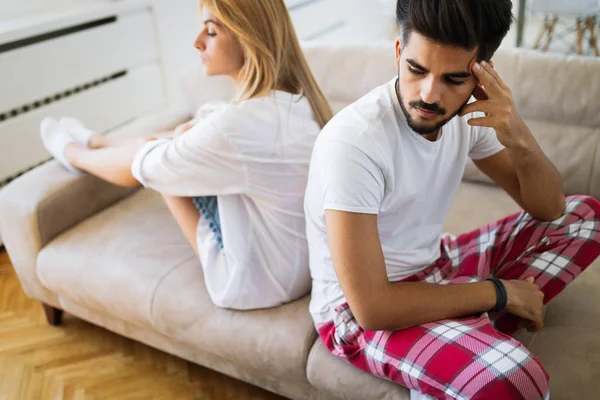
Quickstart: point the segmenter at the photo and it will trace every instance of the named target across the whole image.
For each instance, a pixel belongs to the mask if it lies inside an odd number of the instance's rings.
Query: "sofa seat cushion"
[[[448,217],[444,226],[444,231],[457,235],[470,232],[485,225],[496,221],[521,210],[520,208],[508,194],[498,187],[490,184],[463,182],[460,186],[453,203]]]
[[[283,383],[287,381],[308,383],[306,377],[306,364],[309,352],[317,336],[312,320],[308,312],[308,296],[291,303],[270,309],[247,311],[236,311],[218,308],[212,304],[205,287],[202,271],[189,264],[183,264],[178,268],[173,270],[163,280],[156,291],[153,310],[153,323],[157,330],[183,343],[235,362],[242,367],[256,371],[264,376],[275,377]]]
[[[306,377],[306,361],[316,335],[308,310],[308,297],[274,309],[242,312],[221,309],[213,305],[206,290],[200,262],[179,229],[159,194],[149,190],[141,190],[110,208],[83,222],[57,238],[42,250],[38,258],[37,270],[41,281],[48,289],[62,297],[103,314],[145,327],[149,327],[196,348],[236,362],[246,368],[253,368],[266,375],[308,384]]]
[[[49,243],[38,255],[37,270],[40,280],[49,290],[91,309],[146,327],[151,326],[152,303],[157,286],[171,270],[185,264],[201,268],[199,261],[172,217],[159,194],[148,190],[140,190],[109,208],[84,221]]]
[[[371,375],[358,369],[333,355],[329,352],[319,338],[312,348],[308,361],[307,372],[308,380],[312,385],[332,398],[343,400],[363,400],[367,399],[388,400],[410,400],[410,391],[402,386],[397,384]]]

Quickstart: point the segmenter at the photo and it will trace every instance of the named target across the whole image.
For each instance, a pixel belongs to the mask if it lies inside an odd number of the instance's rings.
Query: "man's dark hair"
[[[490,60],[509,30],[512,20],[512,0],[398,0],[396,9],[397,21],[400,26],[403,46],[407,46],[412,31],[443,45],[450,45],[470,50],[478,46],[478,52],[477,61]]]

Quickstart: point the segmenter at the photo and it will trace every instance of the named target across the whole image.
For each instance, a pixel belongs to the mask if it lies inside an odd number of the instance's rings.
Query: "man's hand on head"
[[[467,105],[461,110],[460,117],[475,112],[484,112],[485,117],[468,119],[468,125],[493,128],[496,132],[498,140],[507,148],[525,147],[531,135],[516,109],[510,88],[506,85],[490,63],[484,61],[480,63],[474,62],[472,66],[473,73],[479,82],[473,93],[477,101]]]

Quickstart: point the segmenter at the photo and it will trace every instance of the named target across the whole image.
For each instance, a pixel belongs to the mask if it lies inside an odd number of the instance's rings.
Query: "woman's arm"
[[[242,193],[247,190],[247,176],[249,172],[244,153],[237,147],[232,144],[229,136],[221,133],[212,123],[206,121],[193,127],[185,133],[170,139],[163,139],[151,141],[144,144],[135,155],[132,165],[132,174],[142,185],[167,195],[185,197]]]

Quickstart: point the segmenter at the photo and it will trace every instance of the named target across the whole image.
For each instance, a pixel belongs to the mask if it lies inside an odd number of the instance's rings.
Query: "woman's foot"
[[[101,134],[94,134],[89,138],[87,147],[90,149],[101,149],[106,147],[110,147],[110,143],[107,137]]]
[[[100,136],[93,131],[85,127],[82,122],[74,118],[70,117],[63,117],[59,120],[59,124],[63,131],[67,132],[73,139],[84,147],[95,148],[91,146],[95,136]]]
[[[59,124],[54,118],[45,118],[40,125],[41,138],[45,147],[65,168],[74,173],[81,174],[81,171],[72,166],[67,159],[65,155],[65,150],[68,145],[75,144],[74,140]]]

